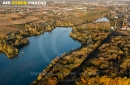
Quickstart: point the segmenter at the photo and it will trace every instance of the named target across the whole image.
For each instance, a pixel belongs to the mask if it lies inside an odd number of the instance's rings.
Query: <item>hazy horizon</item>
[[[76,2],[74,1],[79,2],[97,2],[102,1],[100,2],[104,1],[103,2],[107,0],[79,0],[81,1],[77,0],[26,0],[29,1],[52,1],[53,2],[57,1],[61,1],[74,2],[72,1]],[[128,0],[108,0],[111,1],[130,1]],[[3,1],[13,1],[11,0],[0,0],[0,3],[1,5]]]
[[[30,1],[78,1],[79,3],[79,0],[32,0]],[[107,1],[105,0],[80,0],[81,1]],[[129,1],[127,0],[108,0],[111,1]],[[1,1],[7,1],[5,0],[0,0]],[[11,0],[6,0],[9,1],[13,1]]]

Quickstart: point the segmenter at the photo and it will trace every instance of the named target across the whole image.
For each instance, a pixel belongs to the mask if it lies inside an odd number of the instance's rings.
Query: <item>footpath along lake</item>
[[[59,56],[65,52],[68,52],[73,49],[79,48],[81,45],[82,44],[77,41],[73,40],[69,35],[72,29],[71,27],[57,27],[51,32],[46,32],[43,34],[36,36],[29,37],[30,43],[27,45],[23,47],[19,50],[19,55],[11,59],[8,59],[5,54],[0,54],[0,85],[30,85],[31,81],[32,82],[37,78],[38,74],[39,73],[50,64],[53,59],[57,56]]]

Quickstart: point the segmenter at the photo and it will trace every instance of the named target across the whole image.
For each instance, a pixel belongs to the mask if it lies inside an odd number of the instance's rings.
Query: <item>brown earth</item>
[[[20,30],[19,28],[8,27],[4,25],[0,25],[0,34],[7,34],[11,32],[14,32]]]
[[[20,30],[19,28],[8,27],[5,25],[11,25],[24,23],[32,21],[38,20],[40,19],[34,16],[28,16],[24,19],[14,20],[9,20],[9,17],[15,17],[18,15],[16,14],[3,14],[5,15],[1,14],[0,15],[0,34],[7,34],[11,32],[14,32]]]
[[[33,16],[29,16],[24,19],[14,20],[0,20],[0,25],[8,25],[19,24],[28,22],[40,19],[38,18]]]

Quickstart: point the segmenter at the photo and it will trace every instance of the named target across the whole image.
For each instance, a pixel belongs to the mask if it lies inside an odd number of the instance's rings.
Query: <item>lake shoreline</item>
[[[86,45],[86,42],[83,42],[82,41],[82,40],[80,40],[76,38],[74,38],[71,34],[70,36],[76,40],[77,40],[81,42],[83,43],[82,44],[81,47],[78,48],[74,50],[71,50],[70,52],[62,54],[61,56],[52,60],[52,64],[51,62],[43,71],[43,72],[40,73],[35,81],[31,83],[33,84],[30,85],[35,85],[40,84],[41,81],[43,83],[44,78],[48,78],[47,77],[49,78],[49,76],[52,76],[53,75],[52,71],[53,73],[53,70],[57,68],[57,66],[61,65],[57,63],[64,61],[64,58],[68,56],[72,55],[77,52],[83,50],[81,49],[85,49]],[[96,49],[104,42],[104,40],[108,38],[109,36],[110,38],[111,32],[107,32],[109,33],[105,32],[107,33],[106,36],[107,37],[105,37],[101,40],[100,41],[93,44],[94,45],[96,45],[95,48],[94,48],[85,55],[86,57],[83,59],[82,60],[86,59],[87,57],[88,56]],[[58,84],[62,84],[64,82],[64,78],[63,80],[58,80],[58,82],[57,80]],[[81,60],[80,64],[82,62]],[[78,67],[77,65],[76,69]],[[108,30],[110,30],[109,28]],[[57,73],[56,75],[58,75]],[[51,75],[48,75],[49,74]],[[45,81],[44,82],[45,84]]]
[[[29,39],[30,43],[27,45],[23,47],[19,48],[19,52],[18,56],[16,56],[12,58],[8,59],[5,54],[1,54],[1,60],[4,60],[2,61],[1,62],[1,66],[3,63],[4,67],[5,68],[1,68],[2,71],[0,75],[2,75],[4,71],[2,70],[5,70],[10,67],[11,67],[9,72],[6,73],[10,74],[12,75],[10,77],[11,77],[10,81],[13,81],[13,79],[12,77],[17,76],[14,78],[15,80],[18,76],[20,80],[16,81],[17,83],[17,85],[21,85],[22,84],[27,85],[28,82],[28,85],[35,79],[37,78],[37,75],[30,74],[33,73],[40,72],[50,64],[53,59],[57,56],[59,56],[65,52],[69,52],[72,48],[76,48],[80,47],[81,44],[77,41],[74,41],[69,35],[69,34],[72,29],[72,28],[67,29],[65,28],[61,29],[57,28],[51,32],[46,32],[43,34],[36,36],[29,37]],[[20,83],[22,79],[23,80],[26,81],[24,77],[28,78],[29,80],[26,82]],[[4,83],[4,85],[8,85],[9,81],[9,79],[6,79],[7,82]],[[66,42],[61,42],[65,39],[69,40]],[[52,43],[47,43],[54,40],[57,40]],[[11,73],[15,68],[16,72],[12,73],[12,74]],[[7,76],[5,75],[3,75],[3,78],[7,78]],[[4,65],[4,62],[8,64]],[[58,51],[60,52],[56,52],[56,50]],[[14,83],[16,82],[12,82],[12,84]],[[0,83],[1,85],[3,84],[1,83]],[[48,58],[49,60],[46,59]],[[56,45],[56,49],[55,47]],[[1,82],[1,78],[0,80]],[[65,49],[62,49],[63,48]],[[8,62],[9,61],[11,62]],[[24,78],[21,78],[22,77]]]
[[[84,47],[83,42],[81,46],[81,47],[74,50],[72,50],[64,55],[64,56],[68,56],[67,55],[82,49]],[[48,70],[49,71],[54,67],[52,66],[56,64],[49,63],[52,65],[51,67],[49,66],[45,68],[43,73],[42,74],[45,74],[46,71],[48,74]],[[44,32],[52,32],[56,27],[62,27],[60,26],[53,26],[52,25],[51,30],[49,30],[47,31],[47,30],[40,34],[44,34]],[[60,58],[55,58],[54,60],[51,60],[56,62],[54,63],[59,62],[57,61],[61,58],[62,60],[61,56],[62,57],[61,55]],[[28,37],[41,35],[39,34],[35,35],[28,36]],[[71,26],[63,26],[67,28],[69,27],[73,27]],[[69,36],[75,40],[78,40],[76,39],[71,36]],[[82,42],[80,40],[77,41]],[[11,33],[10,32],[10,34],[11,34]],[[40,75],[40,74],[39,73],[39,75]],[[45,76],[46,75],[44,75],[44,76]]]

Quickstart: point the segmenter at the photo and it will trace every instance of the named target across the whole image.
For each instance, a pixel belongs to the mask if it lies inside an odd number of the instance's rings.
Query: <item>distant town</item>
[[[46,1],[31,1],[25,0],[21,1],[23,0],[18,1],[18,0],[17,1],[13,0],[11,1],[3,1],[2,4],[5,5],[11,5],[9,4],[14,5],[23,5],[36,4],[34,5],[42,4],[46,4]]]

